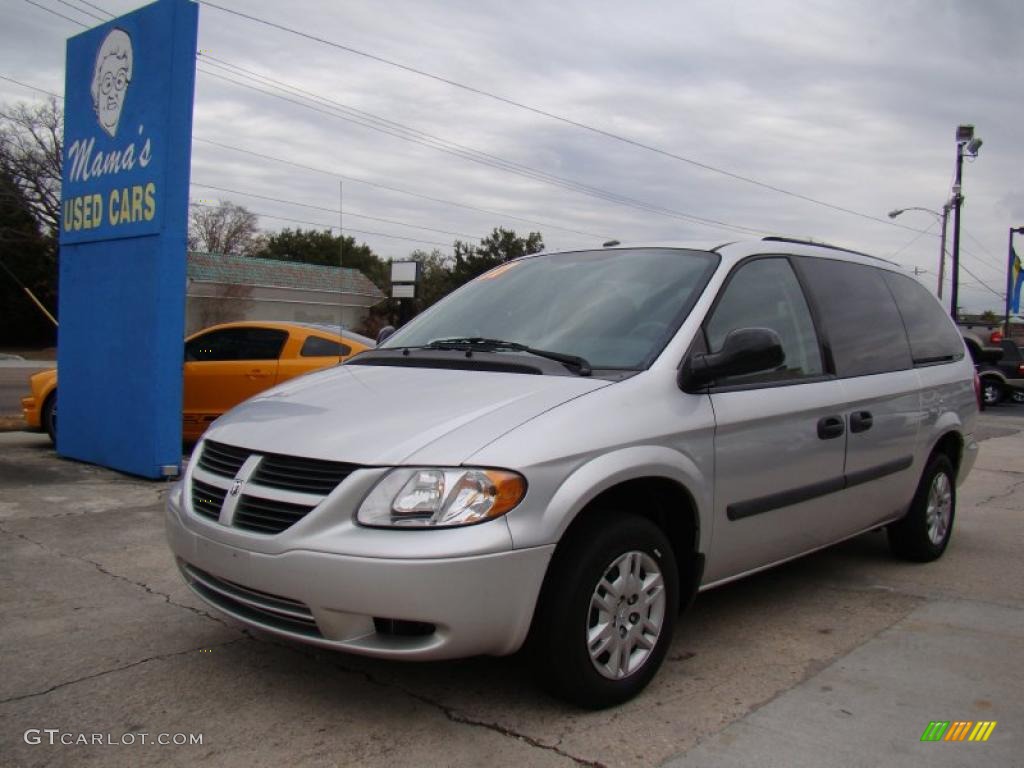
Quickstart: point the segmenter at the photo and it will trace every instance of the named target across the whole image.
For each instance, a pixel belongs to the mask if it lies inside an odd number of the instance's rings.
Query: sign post
[[[57,453],[148,478],[177,474],[181,456],[181,419],[187,220],[198,6],[186,0],[161,0],[68,39],[60,244]]]
[[[399,299],[399,327],[403,326],[411,318],[411,300],[417,297],[417,288],[421,277],[422,263],[414,260],[391,261],[391,276],[392,298]]]

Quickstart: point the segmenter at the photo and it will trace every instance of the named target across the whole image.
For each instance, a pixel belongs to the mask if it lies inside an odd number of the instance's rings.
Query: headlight
[[[525,495],[526,483],[523,477],[514,472],[486,469],[401,468],[392,471],[377,484],[360,506],[355,519],[362,525],[382,527],[426,528],[459,526],[483,522],[501,516],[515,507]]]

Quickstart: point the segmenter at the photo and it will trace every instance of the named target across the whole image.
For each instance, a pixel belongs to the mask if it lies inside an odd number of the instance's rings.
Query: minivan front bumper
[[[315,645],[370,656],[416,660],[435,660],[484,654],[505,655],[515,652],[524,642],[554,545],[461,557],[416,559],[355,556],[301,549],[271,555],[242,549],[208,538],[186,525],[175,492],[169,495],[165,518],[168,541],[188,586],[208,604],[243,623],[275,635]],[[445,536],[445,531],[429,531],[426,536]]]

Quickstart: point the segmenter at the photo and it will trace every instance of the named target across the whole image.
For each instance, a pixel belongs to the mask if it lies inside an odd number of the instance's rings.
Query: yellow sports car
[[[193,334],[185,340],[183,411],[183,440],[196,441],[213,420],[237,404],[277,384],[299,375],[335,364],[376,345],[372,339],[333,326],[288,322],[268,322],[246,321],[216,325]],[[48,369],[30,377],[31,395],[22,399],[23,415],[30,429],[45,430],[55,441],[57,410],[57,369]]]

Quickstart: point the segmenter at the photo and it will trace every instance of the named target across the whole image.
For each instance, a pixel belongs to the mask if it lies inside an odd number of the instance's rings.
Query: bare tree
[[[57,99],[52,97],[46,102],[36,107],[22,103],[12,106],[0,104],[0,169],[17,184],[42,229],[55,239],[59,232],[61,181],[64,123],[62,109]]]
[[[255,302],[252,298],[254,286],[233,284],[231,285],[218,285],[211,290],[210,295],[194,296],[189,297],[188,301],[196,307],[195,315],[198,325],[194,328],[189,328],[191,332],[217,324],[248,319]]]
[[[258,217],[243,207],[223,200],[217,207],[193,205],[190,211],[189,218],[188,246],[189,250],[225,254],[250,254],[258,245]]]

